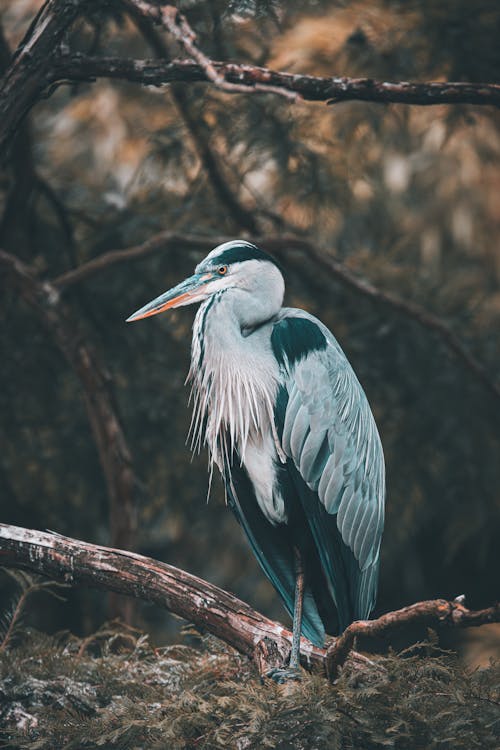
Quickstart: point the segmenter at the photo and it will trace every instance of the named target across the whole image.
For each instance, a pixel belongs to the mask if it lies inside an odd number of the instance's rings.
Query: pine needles
[[[499,670],[494,666],[468,674],[453,654],[445,653],[428,644],[427,655],[391,656],[382,659],[385,670],[345,671],[333,686],[320,677],[305,675],[303,682],[280,686],[266,680],[263,685],[248,662],[213,639],[205,639],[199,650],[182,645],[153,650],[144,636],[109,623],[82,647],[83,641],[67,634],[53,638],[25,630],[16,647],[0,654],[0,740],[5,748],[48,750],[56,747],[74,750],[82,748],[158,749],[277,748],[283,750],[329,748],[368,750],[379,748],[437,748],[444,750],[497,747],[500,736]]]
[[[36,592],[43,591],[64,602],[64,598],[59,595],[54,589],[69,588],[66,584],[50,581],[38,576],[34,576],[23,571],[4,568],[0,569],[12,578],[17,585],[18,590],[12,598],[10,602],[7,606],[0,614],[0,654],[7,648],[20,629],[22,624],[22,619],[27,601],[30,596]]]

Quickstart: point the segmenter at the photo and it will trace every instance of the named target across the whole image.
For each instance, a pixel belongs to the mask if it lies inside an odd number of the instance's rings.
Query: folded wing
[[[271,342],[282,373],[282,385],[276,407],[276,422],[284,453],[288,458],[291,477],[300,499],[311,530],[331,594],[336,606],[341,631],[353,620],[367,618],[374,607],[377,589],[380,545],[384,520],[385,476],[383,452],[377,429],[364,392],[340,347],[328,329],[313,317],[302,311],[285,309],[274,327]]]

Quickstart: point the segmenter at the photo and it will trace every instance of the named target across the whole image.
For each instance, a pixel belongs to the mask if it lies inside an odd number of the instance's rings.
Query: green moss
[[[114,631],[108,627],[85,642],[67,634],[52,639],[34,631],[26,632],[16,647],[0,655],[0,740],[2,747],[37,750],[100,748],[136,749],[143,748],[260,748],[301,749],[332,748],[360,750],[376,748],[438,748],[442,750],[497,747],[500,739],[498,671],[494,666],[468,674],[454,655],[436,651],[433,655],[377,658],[375,666],[360,672],[347,667],[335,685],[329,685],[321,676],[305,674],[302,683],[279,686],[266,680],[263,684],[250,663],[213,639],[205,639],[198,649],[181,645],[154,650],[143,635],[127,631]]]

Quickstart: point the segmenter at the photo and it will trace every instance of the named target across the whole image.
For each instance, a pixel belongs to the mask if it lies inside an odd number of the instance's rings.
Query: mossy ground
[[[499,670],[494,666],[468,673],[454,655],[437,651],[431,646],[408,651],[403,655],[377,658],[374,666],[361,673],[348,666],[334,686],[318,675],[304,674],[302,683],[279,686],[268,680],[262,683],[251,664],[210,637],[196,646],[176,646],[154,650],[145,636],[123,630],[106,629],[84,641],[67,634],[51,637],[30,630],[0,657],[0,746],[37,750],[104,748],[138,749],[180,748],[260,748],[301,749],[332,748],[360,750],[375,748],[438,748],[442,750],[499,747],[500,739]]]

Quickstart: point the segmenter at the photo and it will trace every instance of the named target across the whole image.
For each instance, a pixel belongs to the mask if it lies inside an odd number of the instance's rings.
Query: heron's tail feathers
[[[312,642],[316,646],[323,647],[325,639],[325,629],[312,594],[311,590],[306,588],[304,596],[302,631],[302,635]],[[293,603],[292,605],[292,615],[293,613]]]

